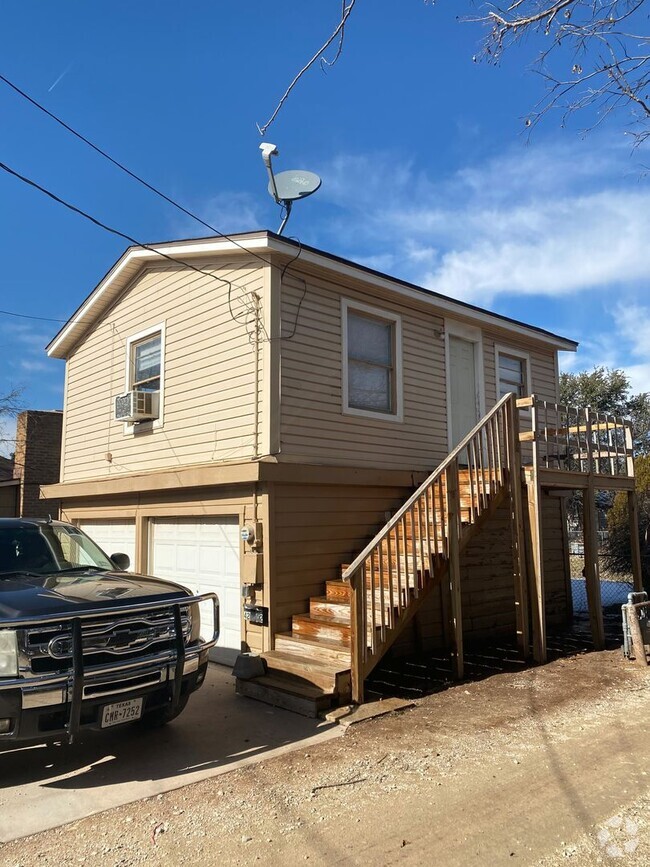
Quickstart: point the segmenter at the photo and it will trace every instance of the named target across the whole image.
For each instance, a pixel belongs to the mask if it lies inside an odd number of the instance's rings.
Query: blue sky
[[[309,168],[323,176],[321,191],[295,208],[287,232],[302,241],[581,341],[579,354],[563,358],[564,369],[587,369],[597,363],[626,368],[636,391],[650,389],[650,297],[650,182],[644,175],[645,153],[632,151],[623,116],[581,138],[585,117],[562,129],[559,116],[550,115],[529,141],[522,122],[543,93],[541,79],[527,69],[534,55],[534,44],[510,51],[499,69],[472,62],[481,38],[480,26],[458,22],[461,3],[441,2],[433,7],[418,0],[359,0],[347,28],[344,56],[326,74],[314,68],[302,81],[265,137],[280,147],[277,169]],[[199,0],[191,4],[72,0],[56,4],[42,1],[4,5],[0,42],[0,72],[111,154],[226,233],[279,226],[279,213],[267,193],[256,125],[267,119],[288,82],[328,34],[340,11],[340,0],[231,3]],[[0,172],[0,245],[2,252],[0,309],[65,321],[123,250],[124,244]],[[203,229],[129,179],[0,83],[0,160],[108,223],[144,242],[206,234]],[[48,409],[62,405],[63,363],[46,357],[44,347],[60,326],[0,314],[0,392],[23,385],[26,406]]]

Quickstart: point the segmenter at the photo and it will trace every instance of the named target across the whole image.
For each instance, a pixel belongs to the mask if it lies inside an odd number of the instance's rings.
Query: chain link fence
[[[613,573],[607,569],[602,551],[606,538],[606,531],[598,531],[599,547],[599,566],[601,599],[606,626],[621,630],[621,613],[620,606],[628,602],[628,593],[633,592],[633,580],[632,575]],[[584,552],[582,530],[569,530],[569,555],[571,575],[571,584],[574,615],[585,617],[588,613],[588,607],[584,573]]]

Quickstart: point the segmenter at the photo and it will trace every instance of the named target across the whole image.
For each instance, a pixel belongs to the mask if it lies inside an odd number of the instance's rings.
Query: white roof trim
[[[47,347],[48,357],[66,358],[69,352],[83,336],[98,316],[114,302],[144,264],[154,259],[160,259],[159,251],[170,257],[190,258],[212,254],[256,252],[281,253],[292,257],[296,255],[296,246],[264,232],[238,236],[236,243],[227,238],[202,239],[164,243],[153,246],[149,249],[131,248],[122,256]],[[576,343],[561,337],[539,331],[534,327],[508,320],[490,312],[466,306],[460,302],[410,286],[396,279],[366,270],[361,266],[309,249],[301,248],[300,260],[350,278],[363,281],[396,295],[433,306],[439,311],[481,325],[490,325],[527,338],[532,338],[560,350],[575,351]]]

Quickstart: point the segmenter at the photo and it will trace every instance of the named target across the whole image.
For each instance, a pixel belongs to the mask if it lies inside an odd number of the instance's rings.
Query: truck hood
[[[175,583],[152,577],[125,572],[88,570],[40,575],[32,573],[16,572],[0,574],[0,627],[3,619],[55,614],[72,614],[76,611],[117,607],[122,603],[152,602],[191,595],[188,590]]]

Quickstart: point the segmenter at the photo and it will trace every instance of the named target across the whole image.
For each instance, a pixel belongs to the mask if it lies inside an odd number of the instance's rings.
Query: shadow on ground
[[[234,682],[229,669],[211,664],[204,687],[193,695],[185,712],[165,728],[149,730],[134,724],[103,733],[85,733],[74,745],[44,744],[0,751],[0,843],[108,808],[152,795],[229,770],[281,750],[293,748],[315,737],[328,737],[333,726],[234,695]]]
[[[451,656],[441,650],[399,658],[385,658],[366,681],[366,701],[388,697],[417,698],[443,691],[459,684],[452,676]],[[490,642],[466,643],[464,651],[464,682],[477,681],[497,674],[520,671],[531,666],[522,659],[515,641],[506,638]],[[571,629],[549,633],[547,642],[549,662],[561,658],[594,651],[594,646],[590,636],[589,622],[587,615],[575,614]],[[606,636],[606,650],[621,647],[622,641],[620,605],[603,610]]]

